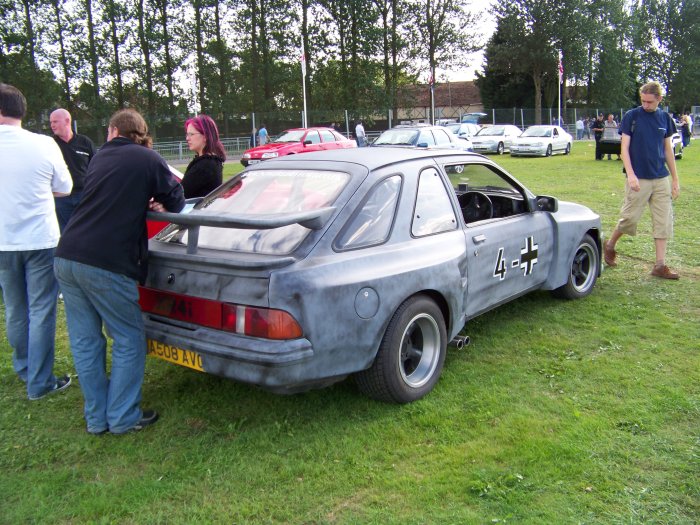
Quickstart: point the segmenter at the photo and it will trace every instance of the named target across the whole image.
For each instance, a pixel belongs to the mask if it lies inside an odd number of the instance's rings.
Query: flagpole
[[[306,75],[306,62],[304,46],[303,40],[302,38],[301,47],[302,52],[301,55],[302,85],[303,99],[303,112],[302,127],[307,128],[307,116],[306,93],[305,81]]]
[[[561,88],[563,77],[563,69],[561,49],[558,52],[558,116],[557,125],[562,125],[561,116]]]

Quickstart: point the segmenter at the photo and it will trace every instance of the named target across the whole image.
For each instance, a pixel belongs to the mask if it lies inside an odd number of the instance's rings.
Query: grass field
[[[156,408],[163,415],[157,425],[133,435],[92,437],[85,433],[79,387],[38,402],[28,402],[22,385],[13,373],[2,313],[0,373],[0,523],[233,524],[569,524],[700,524],[700,206],[700,142],[694,142],[679,165],[682,193],[675,205],[675,236],[669,245],[668,264],[682,274],[679,282],[660,281],[649,276],[654,257],[648,211],[636,238],[624,237],[618,245],[619,267],[605,270],[592,295],[575,303],[554,299],[546,292],[533,293],[476,319],[464,327],[473,344],[460,350],[450,348],[442,378],[429,397],[407,406],[384,405],[361,397],[351,380],[323,390],[283,397],[152,359],[147,360],[143,406]],[[593,161],[593,143],[576,143],[571,157],[496,160],[533,191],[587,204],[601,215],[607,236],[617,220],[623,185],[620,161]],[[74,373],[63,314],[59,308],[56,373]]]

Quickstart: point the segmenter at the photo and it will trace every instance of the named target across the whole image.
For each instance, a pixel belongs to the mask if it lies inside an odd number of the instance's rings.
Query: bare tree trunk
[[[157,5],[160,12],[160,22],[163,34],[164,56],[166,79],[166,87],[168,95],[168,103],[171,114],[173,114],[175,109],[173,85],[173,76],[174,66],[170,49],[170,42],[167,7],[168,7],[168,0],[158,0]]]
[[[111,41],[114,55],[114,72],[117,85],[117,104],[119,108],[123,108],[125,106],[125,102],[123,84],[123,74],[119,51],[120,45],[117,33],[117,16],[115,2],[111,0],[108,5],[107,12],[109,20]]]
[[[139,24],[139,28],[138,32],[140,45],[143,56],[146,73],[147,107],[148,121],[150,123],[155,114],[155,96],[153,86],[153,67],[151,59],[151,51],[149,42],[146,35],[144,3],[144,0],[138,0],[138,7],[137,12]]]
[[[195,13],[195,34],[197,65],[197,70],[196,75],[198,82],[200,112],[205,114],[208,110],[208,105],[205,96],[204,81],[205,83],[204,72],[204,56],[202,34],[202,25],[201,8],[202,8],[200,0],[194,0],[193,5]]]
[[[65,50],[63,34],[64,30],[60,15],[60,8],[61,0],[53,0],[52,5],[53,3],[56,25],[56,34],[58,38],[60,55],[58,56],[63,74],[64,94],[64,104],[66,108],[69,108],[71,104],[71,93],[67,60]]]
[[[94,30],[94,24],[92,12],[92,0],[84,0],[85,4],[85,10],[87,19],[88,37],[88,43],[91,71],[91,78],[93,86],[96,107],[99,107],[100,97],[98,62]]]

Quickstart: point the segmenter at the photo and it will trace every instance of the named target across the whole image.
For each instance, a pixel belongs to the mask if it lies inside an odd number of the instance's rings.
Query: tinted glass
[[[345,249],[356,248],[380,244],[387,240],[392,226],[401,186],[401,176],[395,175],[379,183],[371,190],[369,195],[358,211],[351,219],[341,233],[336,243],[337,249]]]
[[[252,217],[263,215],[281,214],[315,210],[332,205],[350,178],[347,173],[304,170],[262,170],[248,173],[230,180],[195,207],[209,214]],[[286,254],[292,252],[306,237],[310,230],[298,224],[270,229],[249,229],[200,227],[198,247],[203,248],[269,254]],[[158,240],[187,244],[187,230],[172,224],[157,236]]]

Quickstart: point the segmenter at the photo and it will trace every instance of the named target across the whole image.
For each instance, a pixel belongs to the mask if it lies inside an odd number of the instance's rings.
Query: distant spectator
[[[185,126],[187,143],[190,150],[196,155],[188,165],[181,183],[183,187],[185,198],[203,197],[222,184],[223,167],[226,157],[225,149],[220,140],[217,126],[213,119],[205,114],[186,120]]]
[[[692,131],[692,119],[688,113],[684,113],[681,117],[680,122],[681,126],[680,127],[682,138],[683,147],[689,147],[690,143]]]
[[[267,129],[265,124],[262,124],[258,132],[258,144],[260,145],[264,145],[268,143],[269,138]]]
[[[596,118],[591,125],[591,129],[594,133],[595,143],[596,141],[595,154],[595,160],[602,160],[603,156],[601,152],[600,141],[602,137],[605,125],[604,118],[603,114],[599,114],[597,118]]]
[[[618,127],[618,123],[614,120],[614,116],[611,114],[609,114],[606,121],[604,123],[604,129],[610,128],[615,129],[619,128]],[[611,161],[611,154],[607,154],[607,159]],[[619,154],[617,156],[617,160],[621,160],[621,158]]]
[[[366,134],[361,120],[358,120],[355,129],[355,134],[357,145],[358,147],[362,147],[366,146]]]
[[[12,86],[0,82],[0,157],[2,164],[0,171],[0,184],[3,204],[0,208],[0,282],[4,303],[7,342],[12,350],[12,360],[14,371],[25,384],[29,400],[38,400],[51,393],[62,391],[71,384],[70,376],[56,377],[53,372],[55,345],[57,283],[53,273],[54,252],[59,240],[59,228],[55,210],[54,197],[70,195],[72,185],[71,176],[55,140],[22,129],[22,120],[26,113],[26,99],[20,91]]]
[[[584,120],[580,116],[576,122],[576,128],[577,140],[582,140],[584,132],[585,126]]]

